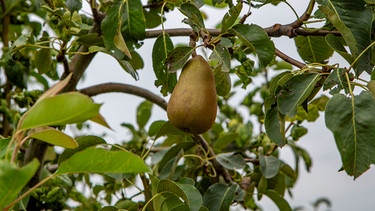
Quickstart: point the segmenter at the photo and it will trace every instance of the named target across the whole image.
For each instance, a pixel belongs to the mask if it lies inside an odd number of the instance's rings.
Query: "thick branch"
[[[273,26],[265,28],[264,29],[270,37],[274,37],[287,36],[291,38],[298,35],[307,36],[324,36],[328,34],[332,34],[337,36],[341,36],[341,33],[337,31],[321,30],[315,30],[299,28],[294,28],[289,24],[284,25],[278,24],[273,25]],[[164,32],[172,37],[184,36],[188,36],[194,31],[189,28],[174,28],[172,29],[165,29]],[[150,30],[146,32],[146,38],[156,38],[163,33],[164,30]],[[217,36],[221,34],[221,29],[207,29],[211,36]],[[225,34],[222,36],[226,37],[235,35],[231,34]]]
[[[164,32],[168,34],[170,36],[176,37],[177,36],[188,36],[192,33],[194,33],[194,31],[190,28],[175,28],[171,29],[165,29]],[[156,38],[163,33],[163,30],[148,30],[150,31],[146,31],[146,38]],[[208,32],[213,36],[218,36],[221,32],[221,30],[219,29],[207,29]]]
[[[167,108],[167,103],[164,99],[148,90],[143,88],[127,84],[115,83],[102,83],[104,84],[100,84],[85,88],[80,90],[80,92],[89,96],[93,96],[106,93],[117,92],[125,93],[134,95],[142,97],[158,105],[163,109],[166,110]]]
[[[0,2],[1,10],[3,14],[2,27],[1,37],[3,44],[3,48],[4,50],[8,50],[9,46],[9,34],[10,18],[9,14],[5,14],[7,10],[5,0],[1,0]],[[2,129],[3,129],[2,134],[5,138],[6,137],[11,133],[12,128],[7,116],[4,112],[2,118]],[[9,93],[11,92],[13,86],[12,85],[8,79],[7,78],[4,87],[4,93],[2,93],[3,96],[6,101],[8,106],[10,106],[10,97]]]
[[[9,33],[10,17],[8,14],[5,14],[6,10],[7,10],[5,0],[1,0],[0,2],[3,15],[4,15],[2,22],[2,39],[4,47],[7,48],[9,47],[9,42],[8,35]]]

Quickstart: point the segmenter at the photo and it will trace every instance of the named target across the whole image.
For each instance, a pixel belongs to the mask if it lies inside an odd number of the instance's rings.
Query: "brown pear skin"
[[[167,113],[170,123],[182,131],[193,134],[202,134],[209,130],[212,126],[216,118],[217,110],[217,97],[215,85],[215,80],[213,72],[207,61],[202,56],[198,55],[186,62],[183,68],[181,74],[168,103],[167,109]]]

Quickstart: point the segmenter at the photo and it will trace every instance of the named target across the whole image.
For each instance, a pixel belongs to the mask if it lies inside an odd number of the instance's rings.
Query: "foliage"
[[[324,111],[326,127],[332,131],[342,160],[342,170],[355,179],[364,173],[375,161],[374,126],[375,116],[374,72],[373,1],[351,0],[309,0],[304,13],[292,23],[278,24],[268,28],[248,21],[252,10],[262,10],[263,6],[270,4],[277,6],[287,1],[230,1],[225,0],[170,1],[110,0],[106,1],[58,0],[37,0],[23,1],[1,0],[1,74],[0,133],[0,208],[7,210],[73,209],[78,210],[229,210],[234,203],[251,210],[259,209],[258,201],[265,197],[271,198],[280,210],[293,210],[284,197],[292,192],[294,185],[299,178],[300,160],[304,161],[306,169],[310,169],[312,162],[307,150],[300,147],[298,141],[309,131],[302,125],[306,122],[314,122]],[[149,121],[154,103],[166,110],[166,103],[162,97],[142,88],[125,84],[101,84],[77,90],[76,86],[98,51],[112,56],[124,70],[136,80],[140,77],[136,71],[143,68],[145,58],[137,52],[143,45],[143,40],[155,38],[152,54],[153,72],[156,76],[155,85],[163,96],[169,95],[176,84],[177,72],[198,49],[206,53],[215,75],[219,112],[215,123],[209,132],[199,135],[191,135],[178,130],[165,120]],[[131,138],[112,145],[110,138],[94,136],[90,133],[76,138],[64,129],[68,124],[80,129],[90,121],[109,128],[105,118],[100,113],[100,106],[90,98],[95,95],[109,92],[122,92],[136,95],[147,99],[137,107],[135,124],[125,123],[121,125],[131,131]],[[287,36],[293,39],[303,63],[279,51],[274,44],[274,38]],[[206,28],[203,5],[225,9],[217,29]],[[186,17],[181,21],[189,28],[167,29],[163,25],[169,21],[164,14],[172,12],[180,13]],[[278,157],[280,147],[290,147],[296,162],[290,165]],[[237,108],[229,104],[237,90],[241,88],[247,92]],[[349,66],[341,66],[330,61],[334,51],[348,62]],[[175,43],[173,36],[186,36],[186,44]],[[89,195],[79,191],[77,186],[84,184],[90,191]],[[330,206],[330,202],[320,198],[313,207],[323,202]],[[91,14],[82,11],[85,4],[91,9]],[[238,111],[246,108],[251,118]],[[371,81],[365,80],[366,74],[371,76]],[[69,200],[79,204],[65,203]],[[321,22],[319,27],[312,23]],[[99,182],[92,182],[99,177]],[[259,83],[253,84],[255,78]]]

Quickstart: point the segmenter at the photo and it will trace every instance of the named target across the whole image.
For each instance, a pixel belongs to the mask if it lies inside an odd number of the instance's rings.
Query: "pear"
[[[183,68],[178,81],[173,91],[167,106],[167,113],[170,123],[182,131],[194,134],[202,134],[209,130],[212,126],[215,120],[217,112],[217,97],[215,85],[215,80],[213,72],[207,61],[202,56],[198,55],[186,62]]]
[[[367,87],[369,90],[373,95],[375,98],[375,80],[370,80],[368,84],[367,83]]]

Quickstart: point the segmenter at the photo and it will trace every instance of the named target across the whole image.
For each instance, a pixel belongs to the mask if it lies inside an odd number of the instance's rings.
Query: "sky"
[[[293,198],[289,197],[286,198],[293,208],[302,206],[309,210],[313,210],[311,204],[319,198],[325,197],[333,203],[331,209],[323,206],[318,210],[333,210],[337,211],[354,210],[369,211],[375,208],[375,166],[355,180],[344,172],[338,172],[341,166],[341,160],[332,134],[325,126],[323,113],[315,123],[304,124],[310,132],[297,143],[309,152],[314,162],[310,172],[306,172],[305,168],[301,168],[299,179],[292,190]],[[136,81],[128,74],[124,72],[114,59],[107,55],[98,54],[86,71],[86,76],[84,81],[77,86],[81,88],[99,83],[110,82],[116,82],[132,84],[148,89],[161,96],[159,89],[154,86],[155,76],[152,69],[151,50],[155,39],[145,40],[144,45],[137,52],[144,58],[145,68],[139,71],[140,80]],[[124,122],[135,123],[136,108],[143,99],[129,95],[114,93],[94,97],[95,102],[102,103],[101,113],[110,124],[114,131],[107,130],[93,125],[97,133],[106,132],[108,142],[119,140],[124,140],[129,132],[118,125]],[[252,10],[252,14],[245,23],[252,23],[267,27],[277,23],[286,24],[296,20],[290,8],[286,4],[282,3],[277,7],[270,5],[258,10]],[[272,38],[278,49],[296,59],[300,60],[295,48],[293,40],[286,37]],[[201,8],[207,16],[206,24],[207,28],[215,26],[227,10],[223,9],[219,10],[208,7]],[[167,15],[166,28],[189,27],[182,23],[183,16],[176,11]],[[309,0],[290,0],[289,2],[300,16],[303,12]],[[166,112],[154,105],[151,120],[167,120]],[[292,165],[294,160],[288,147],[280,148],[282,160]],[[264,196],[259,203],[267,211],[278,210],[276,206]],[[348,65],[336,55],[330,63],[338,63],[343,66]],[[181,43],[188,43],[188,38],[173,38],[174,44]],[[240,89],[236,97],[241,100],[241,94],[246,93]],[[237,104],[235,99],[230,103]],[[242,210],[237,207],[233,210]]]

